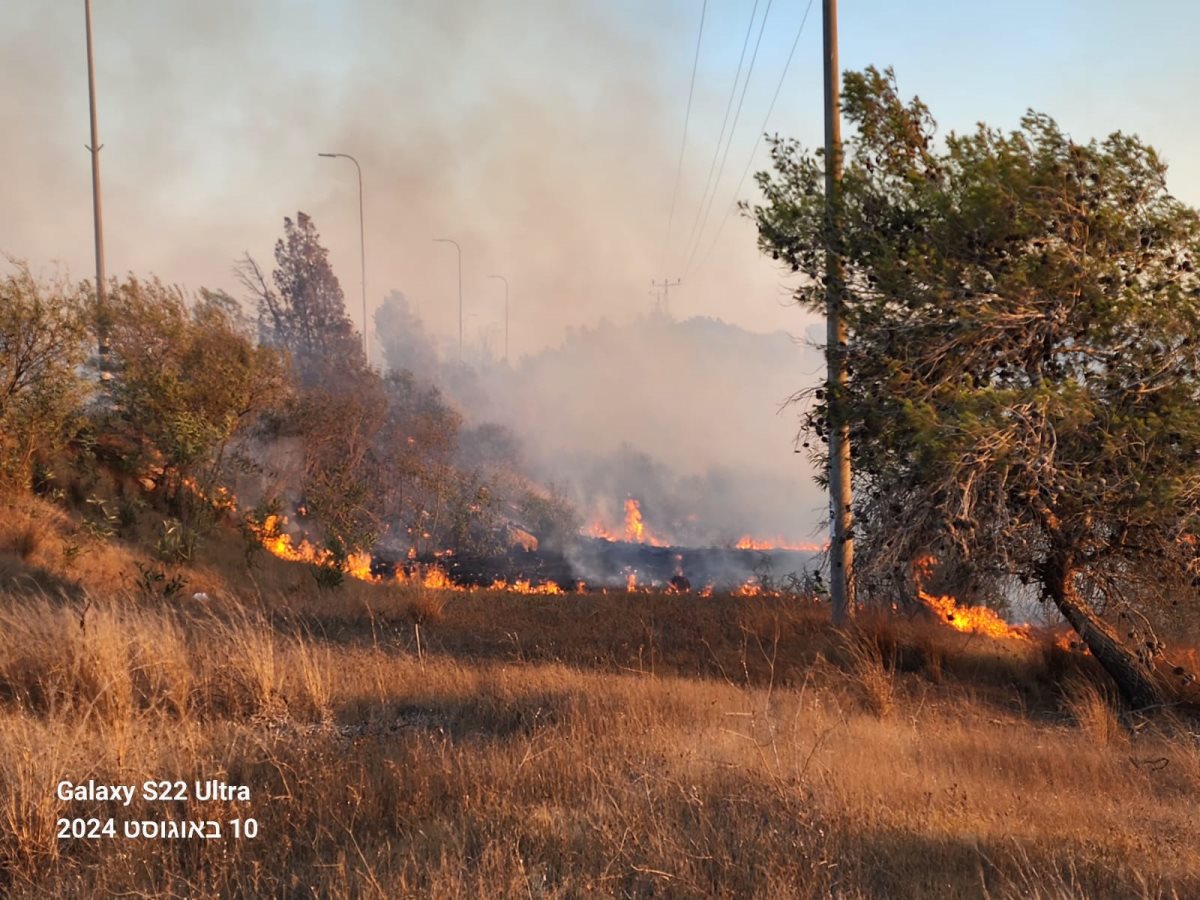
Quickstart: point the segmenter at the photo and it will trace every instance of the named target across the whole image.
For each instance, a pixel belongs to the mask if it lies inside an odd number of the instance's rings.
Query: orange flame
[[[652,546],[662,547],[669,546],[669,542],[651,533],[645,524],[640,507],[639,501],[633,498],[627,498],[624,505],[625,511],[625,536],[627,541],[648,544]]]
[[[371,556],[366,553],[353,553],[348,556],[346,564],[346,574],[357,580],[372,582],[377,582],[381,580],[378,576],[373,575],[371,571]]]
[[[645,538],[645,528],[639,502],[631,497],[625,500],[625,535],[627,540],[638,543],[643,543]]]
[[[555,582],[545,582],[534,585],[529,579],[519,579],[511,584],[502,579],[497,579],[489,586],[490,590],[529,595],[562,595],[566,592]]]
[[[307,540],[302,538],[296,541],[288,534],[282,530],[288,520],[281,516],[272,515],[267,516],[258,532],[264,548],[277,557],[286,560],[322,565],[329,564],[333,555],[327,550],[319,549]],[[369,559],[367,566],[369,575]]]
[[[809,543],[791,543],[782,538],[775,538],[767,540],[759,540],[748,535],[740,538],[735,545],[735,549],[764,551],[777,550],[811,552],[822,552],[828,548],[828,543],[823,544]]]
[[[610,529],[601,519],[597,518],[583,530],[589,536],[616,542],[622,540],[633,543],[648,544],[652,546],[670,546],[669,542],[653,534],[646,525],[638,500],[631,497],[624,500],[623,536],[619,536],[614,529]]]
[[[757,577],[752,577],[732,591],[732,596],[739,597],[759,597],[780,598],[788,596],[783,589],[765,587]]]
[[[397,580],[406,581],[411,584],[418,578],[421,585],[426,588],[449,590],[465,590],[461,587],[452,582],[446,572],[440,567],[436,565],[425,567],[423,572],[418,571],[417,575],[413,578],[405,579],[402,573],[398,573]]]
[[[592,537],[604,539],[610,541],[619,541],[618,537],[603,525],[598,519],[584,529],[585,534]]]
[[[229,489],[221,485],[216,486],[210,495],[203,490],[195,478],[189,476],[182,479],[182,485],[207,504],[216,512],[236,512],[238,505],[237,499]]]
[[[304,538],[296,539],[282,530],[286,523],[286,517],[271,515],[256,530],[263,547],[277,558],[316,565],[329,565],[333,563],[333,554],[328,550],[319,548]],[[397,584],[419,585],[432,589],[465,590],[461,586],[454,584],[442,567],[435,566],[418,567],[411,575],[399,570],[390,581]],[[353,579],[370,583],[383,583],[385,579],[371,572],[371,556],[364,552],[355,552],[347,557],[344,569],[345,574]]]
[[[978,633],[995,638],[1005,639],[1031,640],[1031,635],[1029,627],[1011,625],[989,607],[960,605],[951,595],[935,596],[925,591],[922,585],[932,574],[937,561],[931,554],[919,558],[913,563],[914,577],[917,584],[917,595],[940,620],[957,630],[970,633]]]

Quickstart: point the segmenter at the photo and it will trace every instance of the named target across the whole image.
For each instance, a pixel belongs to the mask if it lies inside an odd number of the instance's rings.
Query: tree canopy
[[[299,211],[295,220],[284,217],[284,235],[276,243],[274,253],[276,264],[270,283],[257,263],[247,254],[238,268],[239,277],[251,292],[258,307],[260,338],[263,343],[284,348],[290,353],[302,384],[307,386],[365,364],[359,339],[346,312],[343,292],[328,259],[328,254],[310,217]]]
[[[1101,141],[1075,142],[1050,117],[1030,112],[1010,133],[985,126],[938,140],[934,119],[921,101],[900,99],[893,73],[869,70],[845,75],[844,112],[854,132],[846,147],[844,179],[831,218],[826,211],[823,155],[778,138],[771,143],[774,171],[757,174],[766,201],[753,209],[763,249],[804,277],[796,298],[814,311],[824,305],[824,251],[832,246],[843,258],[850,381],[841,405],[852,433],[860,568],[867,593],[881,596],[912,575],[911,564],[925,553],[964,567],[997,594],[1016,579],[1037,586],[1079,633],[1131,701],[1149,705],[1160,695],[1152,671],[1161,646],[1151,627],[1160,597],[1175,589],[1192,605],[1200,508],[1200,287],[1195,268],[1200,248],[1200,216],[1167,191],[1165,163],[1135,136],[1115,133]],[[805,428],[823,438],[829,387],[824,386],[806,416]]]
[[[16,271],[0,280],[0,484],[10,481],[27,484],[38,461],[45,465],[51,453],[71,436],[72,425],[87,390],[79,371],[87,351],[86,291],[80,286],[38,283],[24,264],[16,263]]]

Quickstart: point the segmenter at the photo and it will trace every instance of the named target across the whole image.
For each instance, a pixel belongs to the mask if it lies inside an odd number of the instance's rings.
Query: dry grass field
[[[1046,642],[998,642],[951,631],[934,622],[871,619],[840,635],[815,603],[774,599],[645,595],[530,597],[484,592],[435,592],[352,583],[322,593],[302,567],[267,558],[238,570],[233,543],[184,571],[188,586],[167,600],[139,570],[135,546],[87,539],[49,505],[9,509],[0,528],[0,893],[14,897],[888,897],[1200,897],[1200,744],[1196,725],[1181,717],[1119,718],[1091,661]],[[145,839],[57,837],[63,817],[148,821],[256,820],[257,837]],[[251,799],[62,801],[58,782],[106,784],[215,779],[249,788]],[[421,619],[422,653],[417,652],[413,619]]]

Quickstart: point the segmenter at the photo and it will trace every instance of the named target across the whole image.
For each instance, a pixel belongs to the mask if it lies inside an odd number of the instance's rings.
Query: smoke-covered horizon
[[[813,341],[798,341],[783,332],[761,335],[709,317],[677,320],[655,313],[622,324],[604,320],[590,327],[571,330],[560,343],[509,366],[484,358],[476,368],[457,365],[455,348],[437,348],[402,293],[389,296],[378,317],[380,335],[387,340],[386,363],[437,384],[464,415],[468,428],[494,423],[505,427],[520,444],[510,451],[490,444],[482,457],[512,458],[529,477],[567,497],[583,519],[585,534],[628,538],[626,500],[636,501],[646,542],[696,547],[730,547],[746,537],[772,544],[821,545],[825,498],[813,481],[808,454],[795,443],[800,406],[787,403],[799,384],[816,383],[824,362]]]
[[[786,79],[780,82],[806,4],[771,3],[736,132],[692,271],[686,264],[739,58],[751,4],[709,2],[670,243],[666,241],[700,11],[691,0],[647,4],[624,0],[418,0],[404,5],[371,0],[161,2],[95,0],[95,40],[108,270],[238,293],[233,264],[246,251],[267,262],[284,217],[303,209],[314,218],[341,277],[354,323],[361,328],[357,183],[351,162],[318,158],[318,152],[352,153],[363,163],[368,305],[372,312],[393,289],[406,292],[436,338],[457,342],[459,324],[456,251],[432,238],[453,237],[462,245],[466,341],[478,341],[503,321],[503,274],[511,283],[511,355],[514,360],[557,343],[568,328],[600,320],[628,321],[650,308],[650,279],[685,277],[670,299],[676,315],[717,317],[756,332],[802,332],[809,320],[786,303],[788,292],[779,268],[757,252],[752,224],[729,211],[735,199],[754,199],[758,191],[741,173],[767,167],[760,128],[818,146],[822,140],[819,17],[807,22]],[[1200,201],[1200,167],[1190,149],[1200,136],[1194,119],[1179,116],[1195,89],[1185,27],[1159,34],[1164,50],[1128,43],[1136,9],[1109,9],[1103,17],[1032,5],[1044,26],[1030,33],[1016,14],[981,31],[978,8],[936,0],[922,18],[877,0],[843,9],[842,63],[846,68],[895,64],[902,94],[919,94],[946,130],[970,131],[978,121],[1010,129],[1028,107],[1047,112],[1080,141],[1119,130],[1141,134],[1173,167],[1168,179],[1179,198]],[[0,118],[7,138],[0,146],[0,249],[43,271],[59,262],[77,279],[93,273],[83,10],[74,4],[11,3],[0,28]],[[1015,67],[1011,46],[1025,48]]]
[[[450,3],[250,4],[143,4],[116,0],[95,3],[95,43],[108,273],[158,276],[192,290],[205,287],[240,293],[232,267],[245,251],[267,264],[284,216],[311,215],[332,255],[355,327],[361,327],[357,171],[347,159],[319,159],[318,152],[353,153],[363,170],[368,316],[391,290],[404,290],[435,336],[458,341],[457,251],[432,239],[449,237],[461,244],[465,330],[471,343],[504,319],[503,285],[488,275],[503,274],[512,286],[510,328],[513,359],[555,343],[569,326],[637,316],[650,306],[649,280],[682,275],[687,233],[697,215],[712,136],[701,128],[720,91],[701,91],[670,252],[663,253],[683,115],[677,65],[689,50],[682,38],[663,53],[660,27],[691,18],[682,3],[630,16],[626,4],[532,0],[504,6],[473,0]],[[0,73],[27,89],[2,101],[7,133],[23,136],[3,149],[7,226],[0,225],[0,249],[44,270],[58,262],[77,279],[93,276],[84,30],[80,9],[48,5],[9,11],[0,41]],[[751,224],[734,216],[724,229],[721,260],[671,297],[681,310],[729,318],[760,332],[787,326],[797,315],[781,306],[778,269],[758,256]],[[733,200],[734,174],[726,174],[703,247]],[[729,169],[743,164],[755,130],[748,118]],[[764,79],[750,99],[762,106],[770,87]]]

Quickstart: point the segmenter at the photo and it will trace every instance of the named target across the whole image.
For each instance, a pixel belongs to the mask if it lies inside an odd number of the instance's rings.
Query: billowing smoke
[[[745,535],[811,541],[823,509],[804,456],[793,453],[794,412],[777,413],[787,395],[819,379],[819,364],[778,329],[802,330],[805,318],[782,305],[777,269],[758,255],[751,225],[731,217],[711,263],[670,293],[677,323],[647,317],[649,278],[678,277],[725,98],[725,81],[699,84],[673,242],[665,241],[681,128],[691,39],[663,42],[664,27],[688,18],[677,5],[608,3],[604,0],[424,0],[402,4],[371,0],[340,4],[253,3],[149,4],[112,0],[95,6],[95,37],[109,272],[156,273],[168,281],[244,294],[231,269],[245,250],[267,265],[285,215],[311,214],[345,290],[349,314],[360,325],[358,195],[355,169],[347,159],[320,159],[317,152],[352,153],[363,166],[368,313],[390,309],[398,316],[371,334],[372,363],[384,364],[384,344],[456,399],[474,425],[497,421],[521,437],[523,465],[539,480],[569,493],[584,516],[618,527],[626,497],[639,499],[648,529],[676,542],[723,544]],[[58,4],[16,4],[0,34],[0,76],[22,87],[0,100],[15,139],[0,146],[0,187],[8,213],[0,221],[0,248],[41,267],[60,259],[77,278],[92,273],[91,206],[82,10]],[[492,274],[504,274],[511,288],[508,322],[510,368],[486,362],[504,357],[504,287]],[[457,250],[440,237],[455,239],[462,248],[462,313],[460,319]],[[719,217],[732,201],[731,175],[714,207]],[[731,163],[739,171],[752,139],[737,144]]]
[[[154,273],[169,282],[241,293],[231,265],[245,251],[267,262],[285,215],[311,214],[345,288],[350,316],[360,325],[358,194],[355,168],[348,160],[318,158],[325,151],[354,154],[363,168],[368,308],[373,313],[393,286],[402,288],[431,331],[458,348],[459,316],[456,249],[433,238],[452,238],[462,247],[464,337],[468,346],[503,322],[503,286],[489,274],[503,274],[511,284],[511,358],[558,342],[565,328],[608,316],[625,320],[645,309],[650,277],[679,276],[721,110],[716,83],[699,91],[672,249],[663,252],[683,114],[689,41],[663,46],[661,25],[678,22],[681,9],[651,4],[630,17],[628,4],[593,0],[432,0],[299,4],[276,0],[151,4],[109,0],[95,8],[95,40],[109,273]],[[13,137],[0,148],[0,186],[7,213],[0,222],[0,250],[28,260],[37,269],[59,259],[79,278],[93,272],[86,74],[82,7],[62,4],[15,4],[0,31],[0,78],[22,89],[5,92],[0,109]],[[753,229],[735,216],[724,229],[720,263],[678,293],[691,309],[771,328],[793,320],[777,306],[776,271],[755,249]],[[733,203],[731,174],[713,214]],[[738,311],[727,299],[748,292],[756,300]],[[731,164],[740,166],[752,138],[746,133]]]
[[[820,545],[824,498],[813,482],[806,452],[796,453],[797,405],[785,405],[798,386],[815,382],[822,364],[819,352],[781,332],[761,336],[713,319],[676,320],[654,314],[620,326],[606,322],[572,331],[560,346],[526,358],[513,367],[485,359],[478,369],[444,361],[399,293],[394,293],[378,316],[380,335],[396,334],[385,350],[389,361],[440,384],[476,427],[463,433],[470,467],[500,457],[567,495],[583,518],[586,532],[615,539],[694,547],[731,547],[748,537],[761,544]],[[642,534],[629,533],[629,502],[634,502]],[[481,422],[504,426],[499,434],[478,427]],[[391,323],[404,322],[407,328],[399,334]]]
[[[813,530],[822,517],[823,498],[812,482],[806,454],[796,452],[797,408],[783,405],[799,386],[811,383],[821,364],[818,354],[781,332],[760,336],[715,320],[695,319],[680,322],[655,315],[623,326],[606,324],[573,332],[561,346],[524,361],[507,377],[498,378],[492,410],[528,439],[530,459],[547,479],[567,486],[587,521],[610,532],[621,529],[627,499],[637,499],[648,537],[686,546],[728,546],[747,536],[790,544],[819,541]]]

